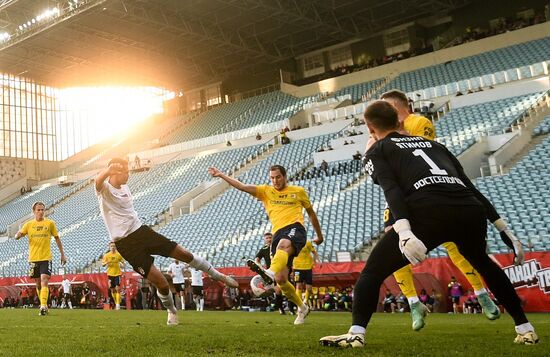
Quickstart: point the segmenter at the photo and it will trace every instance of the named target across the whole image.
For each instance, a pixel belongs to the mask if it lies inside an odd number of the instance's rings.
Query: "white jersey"
[[[168,268],[168,270],[172,275],[172,279],[174,284],[183,284],[184,282],[183,270],[186,266],[180,262],[181,263],[175,264],[177,263],[171,263]]]
[[[111,240],[117,241],[136,231],[142,224],[134,208],[132,195],[127,185],[121,185],[120,189],[115,188],[106,180],[103,184],[102,190],[96,193],[99,203],[101,213],[110,236]]]
[[[197,270],[193,268],[190,269],[191,273],[191,276],[192,280],[191,285],[194,286],[203,286],[203,281],[202,272],[201,270]]]
[[[68,279],[64,279],[61,284],[63,289],[63,293],[66,294],[71,294],[71,283]]]

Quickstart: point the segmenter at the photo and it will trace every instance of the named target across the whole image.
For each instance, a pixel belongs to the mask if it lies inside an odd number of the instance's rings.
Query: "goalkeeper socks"
[[[310,290],[306,289],[308,288],[306,287],[305,295],[304,299],[306,303],[309,303],[310,294]]]
[[[199,301],[200,310],[198,311],[203,311],[204,307],[204,299],[202,298],[200,298]]]
[[[297,295],[301,297],[301,298],[303,297],[302,292],[302,290],[297,288],[295,288]]]
[[[157,288],[157,295],[167,310],[175,314],[177,311],[174,305],[172,294],[169,290],[168,295],[165,295],[161,294],[159,290]]]
[[[297,293],[295,287],[288,281],[278,285],[281,289],[283,293],[287,298],[288,300],[292,302],[301,309],[303,308],[303,302],[301,298]]]
[[[349,330],[348,333],[353,334],[360,334],[364,335],[366,332],[366,328],[362,326],[356,325],[352,325]]]
[[[182,310],[185,310],[185,301],[184,296],[180,296],[180,300],[182,308]]]
[[[43,307],[47,307],[47,304],[49,292],[48,286],[41,288],[40,293],[40,305]]]
[[[288,260],[289,254],[286,252],[282,250],[278,249],[275,254],[271,262],[270,268],[269,270],[274,273],[276,274],[283,270],[286,266],[288,262]],[[296,292],[293,286],[294,293],[297,293]],[[288,295],[285,294],[287,297],[288,299]]]
[[[487,290],[484,288],[483,288],[479,290],[475,290],[474,292],[476,296],[482,295],[483,294],[487,294]]]

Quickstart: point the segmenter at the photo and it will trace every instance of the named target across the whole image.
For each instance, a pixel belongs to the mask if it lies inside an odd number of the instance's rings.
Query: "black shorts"
[[[198,296],[203,296],[203,286],[192,286],[192,294]]]
[[[168,258],[178,244],[153,230],[149,226],[143,225],[137,230],[121,240],[115,242],[117,249],[124,259],[130,263],[135,271],[146,278],[154,261],[153,255],[160,255]]]
[[[311,269],[307,270],[298,270],[294,269],[294,275],[295,283],[302,283],[302,282],[308,285],[312,285],[313,283],[313,274]]]
[[[71,298],[71,294],[67,293],[65,293],[64,292],[63,297],[65,300],[70,300]]]
[[[182,283],[173,283],[174,287],[176,291],[176,292],[180,292],[184,291],[184,284]]]
[[[36,262],[32,262],[30,263],[30,267],[28,275],[31,278],[40,278],[42,274],[47,274],[45,275],[51,276],[51,271],[52,267],[51,261],[40,261]]]
[[[274,256],[276,251],[277,245],[281,239],[289,239],[295,251],[294,255],[288,257],[287,266],[291,269],[294,257],[298,255],[301,250],[305,245],[307,240],[306,235],[306,231],[303,225],[299,223],[293,223],[278,230],[273,236],[271,247],[271,255]]]
[[[451,299],[452,303],[457,304],[459,304],[460,300],[460,296],[451,296]]]
[[[120,286],[120,280],[121,282],[120,276],[108,276],[109,282],[109,286],[111,289],[114,288],[118,286]]]

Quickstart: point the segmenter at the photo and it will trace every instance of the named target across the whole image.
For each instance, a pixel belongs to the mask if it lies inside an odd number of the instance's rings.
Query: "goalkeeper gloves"
[[[398,219],[393,226],[394,230],[398,233],[399,237],[399,247],[402,253],[408,261],[409,260],[412,264],[417,264],[426,259],[427,255],[427,249],[423,242],[415,236],[411,230],[410,224],[407,219]]]
[[[494,226],[500,234],[502,240],[509,248],[513,250],[514,254],[514,265],[520,265],[524,263],[525,259],[523,248],[521,243],[515,235],[509,230],[505,221],[501,218],[500,218],[493,222]]]

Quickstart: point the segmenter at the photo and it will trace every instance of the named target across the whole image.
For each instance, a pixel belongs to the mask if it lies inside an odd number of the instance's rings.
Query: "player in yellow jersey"
[[[121,277],[122,275],[121,266],[124,267],[124,260],[120,253],[117,251],[116,246],[114,242],[109,242],[109,251],[103,257],[102,262],[102,266],[107,266],[107,274],[109,282],[109,286],[115,303],[115,309],[120,311],[120,306],[121,300],[120,291]]]
[[[408,103],[408,99],[404,93],[398,90],[392,90],[382,94],[381,99],[389,103],[397,110],[398,119],[407,135],[416,136],[421,136],[427,139],[434,140],[435,136],[435,128],[430,120],[422,116],[411,113]],[[488,294],[481,278],[477,271],[473,267],[460,253],[455,243],[448,242],[443,244],[446,249],[451,260],[463,273],[474,289],[480,303],[487,318],[491,320],[497,319],[500,315],[500,311]],[[408,300],[411,308],[411,316],[413,321],[412,328],[416,331],[421,329],[424,325],[424,318],[428,310],[419,300],[414,283],[411,263],[395,272],[394,276],[401,290]],[[385,230],[388,231],[392,226],[394,222],[389,207],[384,210],[384,218]]]
[[[298,313],[294,324],[298,325],[303,323],[310,311],[309,305],[303,303],[302,299],[297,293],[294,287],[288,280],[290,268],[294,259],[305,245],[307,240],[304,225],[303,209],[306,210],[317,236],[313,241],[317,245],[321,244],[324,240],[317,216],[303,187],[288,185],[286,170],[283,166],[274,165],[270,167],[269,174],[272,185],[253,185],[245,184],[224,174],[214,167],[209,168],[209,173],[214,177],[220,177],[234,187],[255,197],[263,203],[272,225],[272,229],[274,233],[271,248],[272,259],[270,268],[266,270],[252,259],[247,261],[248,266],[255,272],[262,276],[265,282],[269,284],[276,282],[286,297],[298,307]]]
[[[319,257],[316,250],[311,241],[308,240],[298,255],[293,259],[293,269],[296,286],[296,290],[299,296],[301,296],[305,284],[305,294],[304,301],[311,307],[312,305],[308,303],[312,294],[313,274],[312,270],[316,262],[320,263]]]
[[[51,266],[52,254],[50,246],[51,238],[53,236],[60,252],[60,259],[63,266],[66,262],[63,247],[54,221],[44,217],[45,211],[45,204],[41,202],[35,202],[32,206],[32,210],[34,215],[34,219],[27,221],[15,235],[15,239],[17,240],[24,236],[28,236],[29,242],[29,260],[30,264],[29,277],[34,278],[36,282],[36,287],[37,293],[40,299],[40,308],[39,315],[43,316],[47,314],[48,310],[47,306],[49,291],[48,283],[51,276]]]

